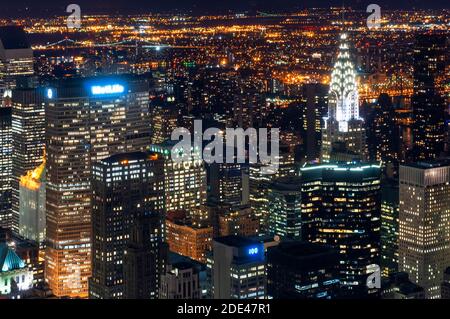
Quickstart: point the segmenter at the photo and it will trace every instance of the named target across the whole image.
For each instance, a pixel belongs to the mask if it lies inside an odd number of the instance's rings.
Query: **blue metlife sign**
[[[125,88],[124,85],[116,83],[112,83],[110,84],[96,85],[92,85],[91,88],[91,93],[96,96],[102,95],[121,94],[125,92]]]
[[[247,253],[249,253],[247,254],[251,256],[253,255],[257,255],[259,252],[259,247],[255,247],[257,246],[253,247],[249,247]]]

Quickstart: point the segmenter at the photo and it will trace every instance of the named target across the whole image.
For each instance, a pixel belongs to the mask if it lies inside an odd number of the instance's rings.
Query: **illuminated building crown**
[[[346,131],[347,122],[352,119],[361,119],[359,116],[358,93],[355,69],[353,64],[350,58],[349,47],[347,40],[347,34],[343,33],[340,37],[340,43],[338,56],[331,75],[330,92],[330,103],[329,116],[337,120],[339,123],[340,130]]]

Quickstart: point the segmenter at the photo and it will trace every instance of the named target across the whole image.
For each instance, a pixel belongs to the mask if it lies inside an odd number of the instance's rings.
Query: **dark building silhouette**
[[[339,260],[339,255],[337,250],[322,245],[296,241],[286,241],[267,249],[267,292],[269,296],[275,299],[294,299],[319,298],[330,299],[338,297],[340,285],[340,277],[338,268]]]
[[[163,239],[164,201],[163,188],[163,161],[154,153],[135,152],[114,155],[98,162],[93,165],[92,190],[93,194],[92,205],[92,276],[89,280],[89,292],[90,298],[112,298],[117,299],[136,296],[151,298],[157,297],[158,275],[161,265],[161,259],[158,255]],[[124,276],[124,265],[127,265],[127,277]],[[124,295],[124,285],[129,291]],[[125,261],[125,250],[127,250],[127,261]]]
[[[414,144],[413,151],[413,157],[415,161],[435,159],[440,156],[444,149],[445,132],[444,119],[445,113],[444,84],[446,80],[445,70],[447,61],[447,35],[436,35],[424,34],[417,36],[414,48],[414,71],[413,75],[414,85],[414,90],[412,98],[413,120],[413,140]]]
[[[132,228],[130,242],[126,247],[123,258],[124,288],[124,299],[155,299],[159,297],[161,281],[161,277],[164,272],[167,259],[168,248],[167,244],[162,241],[161,230],[161,217],[157,214],[150,214],[136,219]]]

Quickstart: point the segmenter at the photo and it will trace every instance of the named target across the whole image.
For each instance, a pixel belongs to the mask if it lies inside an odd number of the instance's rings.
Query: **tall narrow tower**
[[[340,37],[339,53],[331,75],[328,116],[324,118],[324,126],[322,130],[322,151],[321,158],[323,162],[336,161],[364,160],[366,157],[366,150],[364,120],[359,116],[359,103],[356,76],[353,63],[350,58],[349,45],[347,41],[348,35],[344,32]]]

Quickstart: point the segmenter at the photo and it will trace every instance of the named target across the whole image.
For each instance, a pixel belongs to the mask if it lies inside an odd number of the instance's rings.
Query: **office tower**
[[[12,143],[14,151],[12,158],[12,226],[14,230],[20,229],[19,213],[20,201],[20,181],[22,177],[30,174],[40,166],[44,159],[45,137],[45,102],[43,89],[25,88],[16,88],[12,93],[11,104],[12,102],[12,133],[13,141]]]
[[[410,281],[407,273],[403,272],[397,272],[389,275],[389,277],[382,282],[382,288],[381,299],[425,299],[425,293],[423,288],[417,285]]]
[[[222,237],[227,236],[234,235],[244,236],[242,237],[254,236],[259,233],[259,219],[254,216],[252,209],[248,206],[242,206],[232,207],[228,207],[230,208],[219,211],[216,217],[218,220],[218,235]]]
[[[381,271],[383,277],[388,277],[389,275],[398,271],[398,246],[399,224],[399,185],[398,180],[383,180],[381,188],[381,228],[380,232],[381,240]]]
[[[264,245],[258,242],[244,237],[236,236],[217,237],[213,242],[213,251],[208,261],[208,269],[210,272],[210,278],[212,286],[212,297],[215,299],[264,299],[266,295],[265,290],[266,282]]]
[[[367,122],[369,127],[367,130],[368,142],[368,151],[370,160],[379,162],[381,161],[386,165],[393,165],[398,166],[400,137],[400,128],[396,125],[395,120],[396,116],[394,107],[390,96],[386,94],[381,94],[368,116]]]
[[[0,227],[10,228],[12,223],[11,202],[11,184],[12,162],[12,138],[11,115],[11,107],[5,107],[0,109],[0,150],[1,148],[0,157]]]
[[[166,100],[156,99],[150,103],[150,107],[152,127],[153,132],[151,142],[153,144],[158,144],[171,139],[171,134],[174,129],[178,127],[177,122],[178,115],[177,111],[177,107],[175,103],[170,101],[168,97]]]
[[[244,176],[245,166],[240,163],[214,163],[209,166],[209,181],[210,189],[209,196],[214,197],[217,201],[232,205],[233,206],[240,206],[243,202]]]
[[[268,231],[270,235],[278,236],[282,239],[300,240],[301,238],[302,218],[301,213],[301,180],[297,177],[286,177],[277,179],[269,186],[268,193]]]
[[[201,262],[206,262],[206,252],[211,250],[213,234],[213,226],[197,226],[192,224],[192,219],[189,219],[185,211],[177,211],[175,212],[168,212],[166,218],[166,240],[169,246],[170,251],[186,256]]]
[[[369,294],[373,296],[377,291],[367,288],[366,281],[372,264],[380,265],[381,190],[380,185],[380,166],[371,164],[350,163],[348,164],[326,164],[306,166],[301,168],[302,188],[302,204],[303,238],[311,242],[321,243],[339,249],[340,255],[339,268],[342,290],[346,296],[365,297]]]
[[[200,285],[199,271],[193,264],[185,262],[179,262],[168,265],[166,272],[161,279],[160,299],[199,299],[202,297],[202,293]]]
[[[31,171],[28,171],[26,175],[21,176],[19,184],[19,230],[19,234],[25,238],[41,243],[45,240],[46,222],[46,215],[45,204],[46,200],[45,181],[45,154],[44,156],[44,160],[38,167]]]
[[[13,90],[16,86],[16,81],[19,77],[32,75],[34,73],[33,62],[33,52],[27,38],[26,34],[22,28],[18,26],[4,26],[0,28],[0,99],[3,103],[6,97],[10,97],[12,88]]]
[[[320,159],[321,145],[321,141],[322,119],[327,115],[328,93],[328,86],[316,83],[314,84],[305,84],[302,88],[302,101],[304,101],[305,105],[303,109],[303,139],[306,143],[305,147],[306,161],[317,161]]]
[[[293,176],[297,176],[297,171],[293,149],[288,145],[282,142],[280,145],[278,160],[279,164],[278,170],[272,174],[265,174],[263,170],[269,168],[259,163],[249,165],[249,203],[255,215],[260,221],[260,232],[268,232],[268,190],[271,183],[274,179],[279,178]]]
[[[280,299],[303,299],[310,298],[317,299],[321,298],[326,299],[330,299],[338,297],[340,282],[340,277],[338,269],[339,257],[338,250],[317,244],[298,241],[290,241],[286,242],[282,242],[275,246],[267,249],[267,294],[269,298]]]
[[[441,299],[450,299],[450,267],[447,267],[444,273],[444,278],[441,285]]]
[[[10,298],[20,298],[21,293],[31,288],[33,283],[33,273],[28,269],[28,265],[18,256],[14,250],[5,243],[0,243],[0,296],[6,296]]]
[[[193,208],[198,207],[206,201],[206,172],[204,163],[198,156],[198,154],[193,152],[190,160],[177,163],[171,159],[171,152],[172,148],[178,142],[172,141],[166,141],[164,143],[150,146],[150,151],[160,154],[164,159],[164,187],[166,202],[166,212],[172,211],[183,210],[189,211]]]
[[[340,161],[350,161],[355,159],[364,160],[366,157],[366,148],[364,120],[359,115],[359,104],[358,91],[355,71],[354,66],[350,58],[349,46],[346,33],[340,35],[341,42],[340,43],[338,56],[331,75],[330,91],[328,98],[329,106],[328,115],[324,120],[324,126],[322,132],[322,148],[321,161],[326,162],[337,160]]]
[[[411,281],[424,288],[426,299],[440,298],[440,286],[443,279],[443,273],[450,263],[450,160],[431,162],[421,162],[400,166],[399,215],[399,271],[407,272]]]
[[[162,233],[162,220],[160,215],[150,211],[146,212],[144,216],[140,216],[135,219],[131,228],[131,234],[129,242],[126,246],[123,257],[124,294],[122,298],[129,299],[158,299],[161,286],[161,276],[165,273],[166,269],[168,250],[167,244],[163,242]]]
[[[150,257],[156,254],[163,239],[164,202],[163,193],[163,160],[153,153],[133,152],[113,155],[93,164],[92,177],[92,276],[89,280],[89,298],[112,299],[124,298],[124,284],[133,285],[133,283],[125,283],[124,265],[139,263],[139,244],[143,243],[141,259],[143,263],[148,262]],[[128,253],[128,263],[124,263],[124,252],[129,243],[136,245],[130,247],[136,254]],[[132,268],[129,275],[139,281],[138,269]],[[131,227],[137,223],[139,227],[136,231]],[[157,296],[154,286],[152,298]],[[136,255],[136,260],[130,258]],[[131,235],[133,229],[133,238]],[[155,275],[152,271],[151,275]]]
[[[268,187],[270,184],[272,177],[271,175],[265,174],[263,172],[264,166],[261,163],[249,164],[249,203],[255,217],[259,219],[262,232],[266,231],[267,226],[264,221],[267,221],[268,209],[268,198],[267,200]]]
[[[148,106],[148,93],[149,85],[147,79],[137,76],[123,75],[118,77],[77,78],[62,80],[46,90],[46,119],[47,173],[46,198],[47,221],[46,280],[56,296],[84,297],[88,295],[87,281],[91,274],[91,181],[91,164],[116,153],[145,150],[150,140],[150,132]]]
[[[444,119],[444,115],[446,104],[444,96],[444,84],[448,78],[446,74],[447,58],[447,35],[437,35],[423,34],[417,36],[414,46],[414,60],[413,64],[414,70],[413,74],[414,86],[413,95],[411,100],[413,112],[413,142],[414,140],[413,154],[416,161],[433,159],[439,157],[443,151],[445,134]]]

